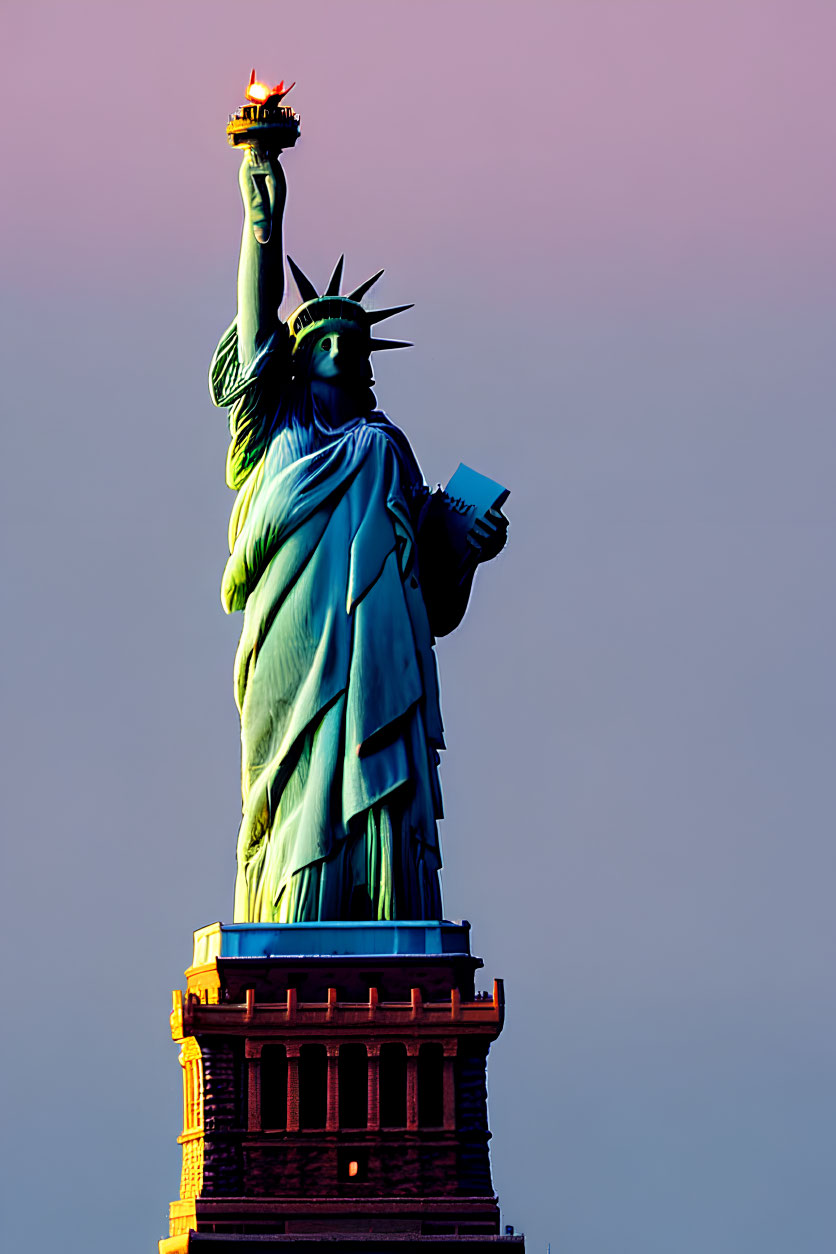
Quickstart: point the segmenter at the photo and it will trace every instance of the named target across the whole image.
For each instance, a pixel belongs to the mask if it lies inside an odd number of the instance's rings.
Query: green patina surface
[[[241,718],[243,815],[239,838],[234,920],[277,923],[350,919],[440,919],[438,750],[444,746],[433,641],[461,619],[476,564],[501,548],[505,531],[495,522],[475,531],[463,556],[447,539],[448,501],[430,495],[405,436],[375,407],[371,389],[369,315],[351,299],[320,299],[299,272],[303,306],[287,322],[306,325],[304,344],[277,317],[283,286],[281,227],[284,181],[277,160],[265,161],[254,178],[249,153],[242,168],[245,220],[239,272],[238,316],[222,339],[211,365],[211,390],[215,404],[229,408],[231,440],[226,480],[237,493],[230,523],[230,557],[223,576],[222,599],[227,612],[243,611],[243,627],[235,665],[235,694]],[[338,293],[341,265],[328,289]]]

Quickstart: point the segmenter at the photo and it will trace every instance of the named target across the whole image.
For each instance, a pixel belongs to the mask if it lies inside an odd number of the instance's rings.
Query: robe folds
[[[235,663],[235,696],[241,719],[243,813],[239,841],[234,921],[283,922],[349,918],[440,918],[438,818],[442,815],[437,761],[443,738],[433,640],[420,585],[416,547],[416,514],[426,489],[405,436],[379,411],[339,428],[329,428],[308,397],[284,384],[282,341],[274,336],[245,369],[238,364],[235,323],[222,340],[212,365],[211,384],[214,403],[230,406],[231,444],[227,479],[238,491],[230,525],[230,554],[221,585],[225,611],[243,611],[243,626]]]

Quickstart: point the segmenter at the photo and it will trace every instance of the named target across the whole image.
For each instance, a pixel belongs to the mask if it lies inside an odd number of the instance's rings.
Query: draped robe
[[[244,369],[238,362],[235,322],[216,350],[210,381],[215,404],[230,407],[231,442],[226,479],[238,492],[230,523],[230,557],[223,576],[222,601],[227,612],[243,611],[243,626],[235,663],[235,696],[241,718],[243,815],[238,842],[234,921],[282,922],[350,918],[440,918],[438,817],[442,817],[437,758],[443,737],[433,640],[420,585],[416,545],[416,518],[427,491],[406,437],[379,411],[332,429],[316,410],[309,393],[290,382],[282,326]]]

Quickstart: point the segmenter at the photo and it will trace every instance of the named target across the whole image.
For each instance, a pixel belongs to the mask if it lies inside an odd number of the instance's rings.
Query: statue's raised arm
[[[241,366],[246,368],[279,328],[278,311],[284,294],[283,219],[287,191],[285,175],[278,157],[272,154],[262,155],[257,149],[246,147],[239,173],[239,182],[244,208],[244,220],[238,270],[237,303],[238,357]]]
[[[229,487],[239,489],[262,458],[277,418],[277,405],[291,381],[287,329],[278,316],[284,290],[283,217],[287,191],[285,176],[278,156],[245,146],[239,176],[244,215],[237,279],[237,315],[222,337],[212,361],[210,371],[210,392],[216,405],[230,409],[230,440],[226,477]]]

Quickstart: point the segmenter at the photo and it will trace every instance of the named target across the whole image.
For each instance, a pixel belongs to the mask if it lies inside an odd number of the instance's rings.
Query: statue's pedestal
[[[492,994],[474,992],[474,974],[483,962],[470,954],[468,923],[395,922],[212,926],[198,931],[185,994],[175,991],[171,1034],[181,1045],[184,1087],[183,1163],[180,1198],[170,1206],[170,1237],[160,1242],[160,1254],[184,1254],[199,1245],[305,1245],[326,1240],[331,1253],[457,1245],[522,1247],[522,1237],[499,1236],[500,1217],[489,1168],[486,1069],[488,1049],[503,1027],[504,1001],[501,981],[494,981]]]

